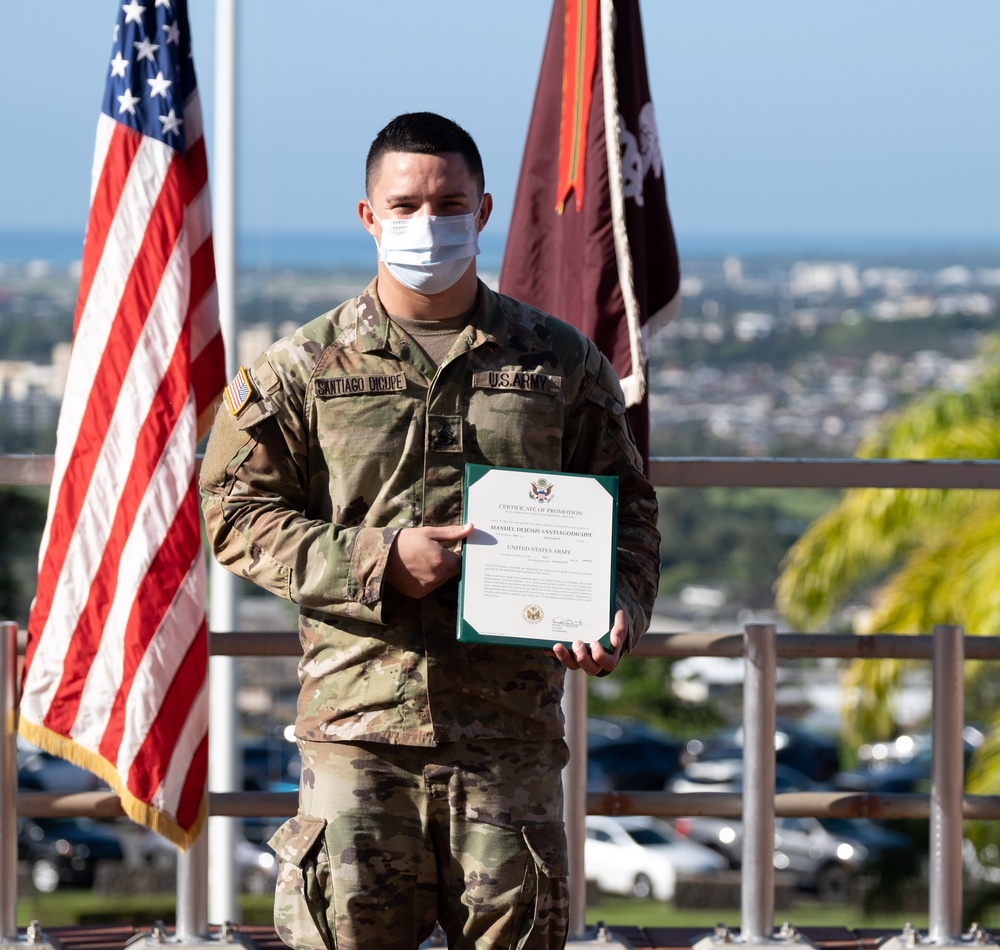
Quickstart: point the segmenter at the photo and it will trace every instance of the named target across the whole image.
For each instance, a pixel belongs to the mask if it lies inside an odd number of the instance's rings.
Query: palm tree
[[[778,607],[800,629],[820,629],[859,589],[874,587],[871,610],[855,626],[857,632],[929,633],[935,624],[960,624],[971,635],[997,635],[1000,625],[1000,492],[989,490],[850,489],[835,508],[811,525],[786,556],[776,587]],[[964,392],[929,391],[883,419],[875,432],[863,440],[856,454],[861,458],[952,459],[1000,459],[1000,336],[990,336],[978,350],[974,380]],[[844,684],[851,715],[846,717],[847,737],[857,743],[893,735],[889,698],[898,685],[904,667],[900,661],[856,661],[849,666]],[[970,777],[969,789],[996,795],[1000,782],[1000,720]],[[968,663],[966,674],[975,682],[982,664]]]

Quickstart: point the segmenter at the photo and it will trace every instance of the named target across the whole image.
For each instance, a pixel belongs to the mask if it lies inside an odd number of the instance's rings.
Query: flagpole
[[[236,0],[216,0],[216,37],[213,201],[214,213],[213,236],[215,247],[219,316],[227,358],[227,378],[236,373],[235,283],[236,265],[236,143],[235,139],[236,83]],[[240,791],[242,764],[237,758],[238,735],[236,699],[238,673],[236,657],[211,657],[209,670],[210,698],[209,732],[210,748],[208,783],[212,792]],[[216,922],[239,921],[239,884],[234,856],[239,820],[222,816],[209,818],[209,919]],[[212,557],[210,567],[209,631],[230,631],[236,629],[236,578]]]
[[[0,622],[0,944],[16,941],[18,936],[16,920],[17,886],[17,841],[16,808],[17,773],[16,750],[16,643],[17,625],[11,622]]]

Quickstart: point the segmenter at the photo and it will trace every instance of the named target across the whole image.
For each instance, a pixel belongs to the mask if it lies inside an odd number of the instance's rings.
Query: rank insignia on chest
[[[254,394],[254,389],[246,369],[241,366],[237,374],[224,390],[224,398],[227,406],[232,416],[237,417],[246,406]]]

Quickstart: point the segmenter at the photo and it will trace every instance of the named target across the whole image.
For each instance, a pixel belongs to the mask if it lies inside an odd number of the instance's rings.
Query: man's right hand
[[[386,568],[386,581],[402,595],[417,599],[424,597],[461,572],[461,542],[473,532],[473,524],[450,526],[406,528],[399,531],[389,553]]]

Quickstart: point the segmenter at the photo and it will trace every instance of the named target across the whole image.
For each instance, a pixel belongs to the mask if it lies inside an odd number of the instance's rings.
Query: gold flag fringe
[[[118,796],[124,813],[134,822],[151,829],[173,843],[182,851],[186,851],[199,836],[207,816],[207,797],[203,791],[194,825],[189,829],[183,828],[173,817],[136,797],[123,785],[120,773],[107,759],[66,737],[35,723],[27,721],[21,716],[18,723],[18,732],[23,738],[45,751],[58,756],[93,773],[109,785]]]

